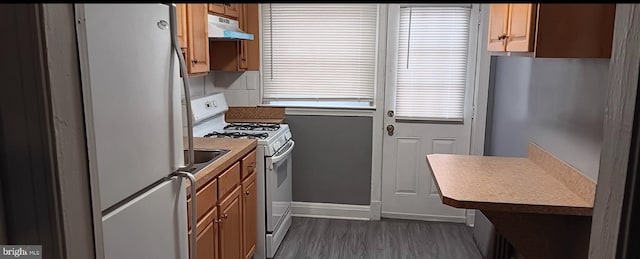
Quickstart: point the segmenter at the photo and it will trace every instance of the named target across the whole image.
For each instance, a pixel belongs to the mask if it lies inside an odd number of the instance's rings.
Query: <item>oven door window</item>
[[[291,172],[292,162],[290,150],[285,156],[274,163],[271,157],[266,157],[267,173],[266,171],[267,187],[267,215],[271,215],[267,217],[267,232],[274,232],[278,227],[290,209],[292,198],[292,180]]]

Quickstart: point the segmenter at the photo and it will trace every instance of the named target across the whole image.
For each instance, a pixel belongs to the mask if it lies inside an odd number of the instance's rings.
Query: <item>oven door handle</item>
[[[291,143],[287,149],[285,151],[281,152],[281,154],[271,157],[271,165],[277,164],[282,160],[288,157],[292,151],[295,145],[295,142],[292,140],[288,141]]]

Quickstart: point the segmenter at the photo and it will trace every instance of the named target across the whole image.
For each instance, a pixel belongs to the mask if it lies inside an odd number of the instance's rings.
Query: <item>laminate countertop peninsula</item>
[[[536,213],[578,215],[592,215],[592,206],[569,189],[555,178],[526,158],[496,157],[433,154],[428,156],[430,164],[444,203],[453,207],[486,210]]]
[[[203,168],[194,175],[196,179],[196,187],[199,188],[216,177],[255,148],[257,145],[257,141],[253,139],[233,139],[211,138],[206,138],[194,137],[194,146],[195,150],[227,149],[230,151],[212,163]],[[186,187],[189,191],[190,182],[186,181]],[[187,147],[188,145],[185,140],[184,146]]]
[[[579,259],[586,258],[588,253],[590,230],[596,186],[595,182],[577,170],[533,143],[529,143],[528,158],[433,154],[427,155],[427,162],[430,168],[442,198],[442,203],[456,208],[479,209],[493,223],[497,231],[507,238],[520,254],[528,259]]]

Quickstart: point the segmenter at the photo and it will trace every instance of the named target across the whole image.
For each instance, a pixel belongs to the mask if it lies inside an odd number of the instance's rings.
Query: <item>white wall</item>
[[[231,106],[254,106],[259,104],[260,100],[259,79],[260,75],[259,71],[235,72],[213,71],[204,76],[189,77],[191,97],[196,98],[210,95],[215,93],[224,92],[228,103]]]

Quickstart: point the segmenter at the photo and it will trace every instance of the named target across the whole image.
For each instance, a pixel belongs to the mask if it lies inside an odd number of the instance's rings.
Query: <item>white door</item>
[[[389,16],[385,94],[382,188],[382,217],[461,222],[465,222],[465,210],[451,207],[442,204],[440,195],[426,161],[426,155],[434,153],[455,154],[469,154],[471,129],[472,102],[478,27],[478,6],[469,4],[423,5],[390,5]]]

